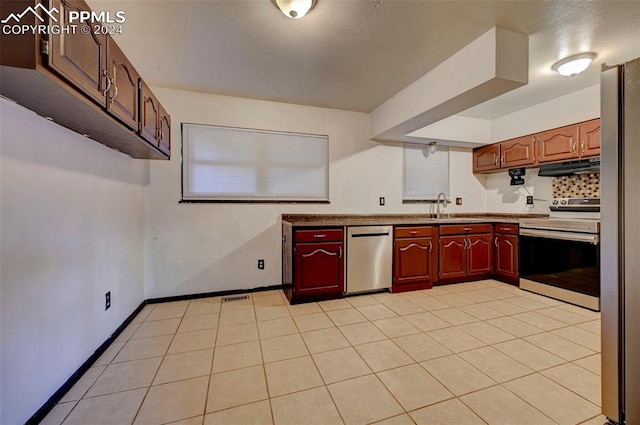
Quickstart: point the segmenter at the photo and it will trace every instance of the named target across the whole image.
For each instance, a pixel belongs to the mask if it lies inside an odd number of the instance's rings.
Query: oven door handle
[[[519,234],[522,236],[537,237],[542,238],[564,240],[589,243],[596,245],[599,244],[599,234],[591,234],[568,232],[521,228]]]

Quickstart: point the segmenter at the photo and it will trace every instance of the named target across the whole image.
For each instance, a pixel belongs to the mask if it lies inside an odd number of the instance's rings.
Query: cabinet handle
[[[107,95],[111,88],[112,83],[112,79],[109,79],[107,69],[103,70],[103,76],[106,77],[107,82],[107,86],[103,93],[103,96],[107,96]]]
[[[463,231],[467,232],[472,230],[472,229],[468,227],[464,227],[466,228],[463,228]]]
[[[585,151],[585,142],[586,141],[582,140],[581,145],[581,152],[584,153]]]
[[[410,233],[409,231],[410,235],[418,235],[419,233],[419,231],[410,231]]]
[[[463,240],[463,249],[465,249],[466,251],[467,247],[467,242],[466,238],[464,239]]]
[[[572,144],[571,152],[575,154],[576,152],[576,144],[574,141]]]
[[[117,85],[114,84],[116,83],[112,80],[114,79],[110,79],[112,85],[115,90],[113,97],[111,97],[111,103],[115,103],[114,102],[117,97],[119,92],[118,89]]]
[[[314,238],[322,239],[320,238],[325,238],[326,236],[326,234],[316,234],[315,233]]]
[[[499,165],[499,156],[497,155],[495,155],[495,159],[494,163],[496,166]]]
[[[343,254],[342,247],[339,247],[339,251],[338,258],[341,259],[342,257],[342,252]]]
[[[498,246],[498,239],[496,236],[494,239],[494,244],[497,249]]]
[[[429,252],[433,251],[432,250],[432,243],[433,242],[429,241]]]
[[[501,159],[501,164],[504,164],[505,162],[505,155],[503,152]]]

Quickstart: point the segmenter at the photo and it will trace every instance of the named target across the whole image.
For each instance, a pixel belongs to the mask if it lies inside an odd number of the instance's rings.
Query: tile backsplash
[[[582,197],[596,198],[600,197],[600,173],[598,172],[585,174],[575,175],[570,176],[554,177],[552,182],[553,198],[559,198]]]

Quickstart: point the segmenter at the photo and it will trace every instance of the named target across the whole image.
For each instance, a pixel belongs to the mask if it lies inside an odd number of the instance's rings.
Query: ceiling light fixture
[[[301,18],[307,14],[316,4],[316,0],[271,0],[282,12],[286,16],[290,18],[297,19]]]
[[[586,52],[567,57],[555,63],[551,68],[556,71],[561,75],[564,76],[574,77],[585,70],[596,57],[596,53],[590,52]]]
[[[432,141],[428,143],[428,147],[427,149],[429,153],[430,154],[434,154],[437,150],[437,143],[436,141]]]

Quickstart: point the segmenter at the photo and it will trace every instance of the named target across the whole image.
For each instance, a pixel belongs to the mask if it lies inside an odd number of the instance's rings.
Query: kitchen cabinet
[[[551,130],[536,134],[535,138],[538,145],[540,163],[566,161],[578,159],[579,157],[577,125],[568,126]]]
[[[493,271],[493,227],[489,224],[470,224],[468,225],[441,225],[439,232],[439,283],[450,283],[454,281],[473,279],[489,276]]]
[[[537,157],[535,153],[535,138],[532,136],[526,136],[500,143],[501,156],[500,167],[503,168],[510,168],[532,166],[537,163]]]
[[[601,140],[600,119],[597,119],[585,122],[578,125],[578,131],[580,146],[580,157],[583,158],[595,156],[599,156],[601,153]]]
[[[518,225],[514,224],[495,224],[494,252],[494,271],[496,278],[507,283],[518,284],[519,272],[519,248]]]
[[[569,161],[601,155],[600,118],[584,122],[542,132],[473,149],[473,173],[491,173],[517,167],[536,167],[540,164],[545,163]]]
[[[394,241],[393,276],[392,292],[399,292],[431,288],[434,281],[437,277],[437,245],[438,236],[437,227],[429,226],[422,227],[395,227],[394,232]]]
[[[27,31],[23,33],[0,38],[0,94],[56,123],[134,158],[149,159],[168,159],[170,155],[170,117],[156,100],[145,116],[148,125],[153,120],[153,124],[145,128],[150,133],[146,139],[140,136],[140,76],[110,36],[102,34],[85,34],[79,30],[74,33],[42,34]],[[84,0],[51,0],[47,5],[60,11],[57,26],[69,26],[69,13],[74,12],[91,12]],[[31,1],[0,2],[0,16],[18,15],[25,11],[25,7],[41,4],[38,0]],[[21,24],[39,25],[44,23],[33,14],[22,15]],[[150,91],[145,95],[149,98],[153,96]]]
[[[500,171],[500,158],[501,150],[500,144],[493,144],[477,148],[473,150],[473,173],[490,172],[495,172]]]
[[[138,130],[139,91],[138,85],[140,77],[136,70],[110,36],[107,39],[107,74],[108,82],[105,90],[106,96],[106,107],[107,111],[120,120],[130,128],[134,130]]]
[[[283,279],[285,286],[285,292],[291,303],[329,299],[342,297],[344,290],[344,232],[342,228],[287,229],[283,227]],[[287,257],[292,264],[287,265]],[[292,254],[287,254],[288,250],[292,250]],[[286,242],[292,238],[294,242]]]
[[[103,105],[105,101],[105,91],[108,84],[105,67],[107,44],[107,36],[103,34],[95,34],[92,30],[88,35],[79,30],[74,33],[60,34],[51,34],[49,39],[48,52],[49,66],[98,104]],[[60,11],[58,26],[63,27],[69,26],[69,12],[90,12],[88,5],[82,0],[52,0],[51,5]]]

